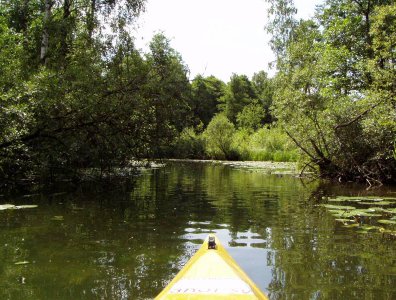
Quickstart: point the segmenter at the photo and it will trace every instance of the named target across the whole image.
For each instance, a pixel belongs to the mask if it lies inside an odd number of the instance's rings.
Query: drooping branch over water
[[[277,55],[277,69],[274,108],[275,115],[288,134],[302,151],[305,158],[310,164],[314,164],[322,177],[334,178],[340,181],[362,181],[370,185],[395,182],[396,174],[395,148],[396,126],[395,52],[396,46],[392,39],[396,32],[396,7],[393,1],[349,0],[327,0],[317,10],[316,16],[308,20],[296,20],[292,1],[271,1],[269,32],[273,34],[272,45]]]
[[[12,0],[0,2],[0,183],[9,183],[28,178],[53,179],[58,175],[78,179],[90,169],[102,174],[133,166],[133,162],[145,158],[193,158],[243,160],[299,161],[320,176],[341,181],[360,181],[370,185],[396,182],[396,106],[395,63],[396,7],[393,1],[349,0],[327,0],[317,10],[316,16],[308,20],[296,20],[296,10],[291,0],[270,0],[270,22],[267,27],[272,36],[271,45],[276,55],[277,73],[272,79],[263,70],[250,77],[234,73],[226,83],[213,76],[197,76],[190,81],[188,67],[178,52],[171,47],[171,41],[162,34],[154,35],[147,54],[137,50],[129,28],[144,9],[144,0],[54,0]]]

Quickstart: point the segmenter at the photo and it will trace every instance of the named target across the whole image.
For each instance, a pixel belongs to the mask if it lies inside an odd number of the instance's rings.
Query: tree
[[[160,157],[163,151],[162,146],[169,144],[184,128],[192,124],[192,113],[188,102],[191,94],[190,84],[187,76],[188,70],[187,66],[183,62],[181,56],[170,45],[170,40],[166,38],[163,34],[157,34],[153,38],[150,44],[150,52],[146,56],[149,69],[148,78],[148,84],[146,88],[147,96],[147,111],[152,127],[152,131],[149,135],[151,136],[153,145],[158,145],[155,155]]]
[[[205,142],[202,134],[196,132],[194,128],[190,127],[186,127],[175,140],[172,151],[173,150],[172,154],[177,158],[193,158],[191,159],[197,158],[201,159],[205,158]]]
[[[281,59],[284,55],[289,43],[292,41],[292,37],[294,29],[297,23],[294,17],[298,10],[294,6],[294,0],[266,0],[270,6],[268,10],[268,15],[269,21],[266,27],[268,33],[270,33],[272,37],[270,41],[270,45],[278,60],[277,63],[281,63]]]
[[[248,129],[254,131],[260,128],[265,117],[265,111],[262,105],[257,101],[255,101],[245,106],[239,114],[238,112],[237,119],[237,123],[240,128],[243,128]]]
[[[218,111],[219,99],[224,95],[225,84],[220,80],[213,76],[205,77],[198,75],[193,80],[191,86],[192,90],[191,103],[191,107],[197,119],[196,123],[202,122],[205,127],[209,124],[210,121],[213,117]]]
[[[264,71],[259,72],[254,74],[252,80],[253,87],[260,103],[261,103],[264,110],[263,122],[268,124],[273,122],[274,118],[272,114],[271,109],[273,102],[274,86],[272,78],[268,78],[268,74]]]
[[[169,46],[169,41],[163,36],[156,36],[152,43],[151,52],[144,57],[134,48],[132,38],[127,32],[126,28],[142,9],[144,1],[134,0],[122,1],[47,1],[43,7],[39,1],[12,0],[0,7],[0,62],[2,75],[0,81],[1,116],[0,125],[0,174],[2,184],[28,175],[53,177],[54,174],[77,178],[81,169],[99,170],[102,174],[127,165],[132,159],[154,156],[161,147],[170,143],[176,132],[188,124],[190,110],[187,104],[190,86],[186,75],[188,71],[179,54]],[[112,32],[102,32],[101,27],[112,26]]]
[[[221,104],[219,106],[220,110],[225,113],[228,119],[235,124],[238,113],[240,113],[244,107],[252,102],[256,97],[255,91],[249,78],[245,75],[241,75],[233,74],[230,81],[226,86],[224,95],[220,99]]]
[[[233,136],[235,132],[235,127],[227,118],[224,114],[217,114],[211,121],[204,132],[204,136],[205,138],[207,147],[206,148],[209,155],[214,158],[221,159],[235,159],[235,154],[232,147]]]
[[[23,161],[15,159],[15,153],[19,156],[23,156],[25,152],[25,148],[19,143],[9,144],[8,147],[1,147],[1,145],[6,144],[10,141],[16,139],[27,131],[27,122],[31,119],[31,115],[26,108],[27,105],[25,101],[18,101],[16,100],[24,95],[18,91],[22,88],[22,81],[24,77],[23,64],[23,36],[11,28],[8,27],[6,18],[0,15],[0,178],[4,177],[5,173],[17,173],[24,165]]]
[[[305,154],[307,165],[319,171],[321,176],[346,180],[364,181],[370,184],[395,181],[395,162],[393,156],[394,147],[393,143],[395,134],[394,121],[395,108],[389,88],[389,80],[386,88],[377,81],[387,72],[382,63],[392,61],[391,57],[381,59],[382,54],[394,51],[388,47],[381,55],[379,49],[384,49],[384,43],[379,48],[375,46],[381,35],[375,28],[385,25],[376,16],[390,7],[384,6],[387,1],[334,1],[328,0],[318,13],[318,19],[301,21],[293,28],[284,53],[279,57],[278,66],[279,71],[276,77],[275,108],[276,116],[284,127],[291,138]],[[393,36],[391,16],[386,23],[389,28],[386,36]]]

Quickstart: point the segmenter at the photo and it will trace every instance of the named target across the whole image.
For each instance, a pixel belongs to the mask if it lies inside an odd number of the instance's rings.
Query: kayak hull
[[[206,239],[202,246],[168,285],[155,299],[159,300],[172,299],[174,300],[179,299],[234,299],[238,300],[259,299],[268,299],[265,295],[246,274],[224,248],[216,236],[210,234]],[[212,242],[214,242],[214,249],[208,249],[213,246]]]

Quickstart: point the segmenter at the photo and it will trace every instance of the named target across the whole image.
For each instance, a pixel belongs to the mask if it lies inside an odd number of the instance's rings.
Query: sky
[[[274,56],[268,44],[270,38],[264,28],[267,18],[267,4],[262,0],[147,0],[146,12],[141,15],[137,22],[135,33],[137,47],[147,52],[149,42],[155,33],[163,32],[165,36],[171,40],[171,47],[181,54],[184,62],[190,69],[190,79],[199,74],[206,76],[213,75],[227,83],[233,73],[246,75],[252,77],[254,73],[264,70],[271,75],[275,72],[269,69],[268,64],[274,60]],[[315,6],[321,0],[295,0],[299,18],[306,18],[313,15]]]

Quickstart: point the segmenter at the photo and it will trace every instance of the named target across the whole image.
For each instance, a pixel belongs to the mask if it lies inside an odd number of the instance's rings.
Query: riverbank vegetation
[[[175,157],[182,158],[214,159],[225,160],[265,161],[284,162],[298,161],[299,153],[296,147],[286,134],[280,129],[276,127],[270,128],[263,127],[255,131],[250,131],[243,128],[237,130],[234,126],[224,115],[220,114],[215,116],[207,128],[201,133],[197,132],[191,127],[185,129],[176,140],[172,148],[173,153]]]
[[[287,134],[301,150],[307,167],[316,171],[323,177],[335,178],[341,181],[362,181],[370,185],[396,181],[395,143],[396,131],[396,50],[396,6],[394,1],[350,0],[328,0],[319,8],[315,17],[309,20],[296,20],[294,16],[295,10],[291,0],[270,1],[272,7],[270,13],[271,21],[267,29],[273,34],[272,47],[277,56],[277,66],[278,72],[275,79],[274,113]]]
[[[227,83],[213,76],[197,76],[190,81],[188,67],[179,53],[171,47],[170,40],[161,33],[154,35],[147,54],[135,47],[130,27],[144,8],[145,0],[109,1],[94,1],[13,0],[0,3],[0,186],[22,181],[65,179],[79,180],[88,169],[95,169],[100,176],[122,168],[131,168],[131,162],[145,158],[200,158],[240,160],[300,161],[303,168],[324,177],[344,181],[361,181],[369,184],[394,183],[396,179],[396,103],[395,66],[396,6],[393,1],[351,0],[326,0],[311,20],[296,20],[292,0],[267,0],[270,4],[268,30],[273,36],[271,44],[276,56],[276,75],[271,79],[265,71],[259,71],[251,78],[235,73]]]

